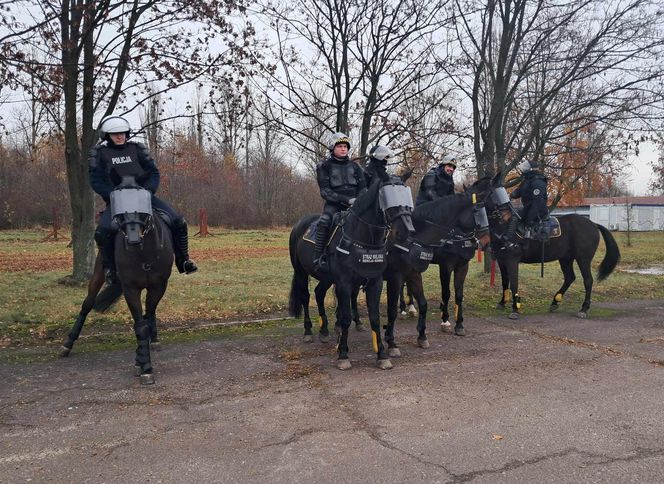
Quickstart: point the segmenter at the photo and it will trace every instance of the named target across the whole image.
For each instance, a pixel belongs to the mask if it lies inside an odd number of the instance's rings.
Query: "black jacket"
[[[141,143],[129,142],[119,146],[107,143],[102,143],[92,148],[88,156],[90,186],[109,204],[111,191],[121,183],[123,176],[133,175],[137,183],[155,195],[159,186],[160,174],[155,162],[145,146]]]
[[[431,169],[424,177],[421,182],[415,205],[419,205],[445,196],[454,194],[454,184],[453,177],[445,173],[443,164]]]
[[[347,158],[339,159],[330,156],[325,160],[317,164],[317,180],[320,190],[321,197],[328,203],[347,205],[350,199],[355,198],[365,191],[367,186],[365,177],[362,168],[356,163]]]
[[[528,225],[540,219],[545,219],[549,216],[547,205],[547,179],[542,173],[530,171],[524,175],[524,179],[519,187],[511,193],[510,198],[522,198],[523,207],[522,218]]]

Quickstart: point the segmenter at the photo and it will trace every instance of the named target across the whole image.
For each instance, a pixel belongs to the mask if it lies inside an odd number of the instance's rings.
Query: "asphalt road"
[[[399,321],[398,336],[403,355],[389,372],[375,368],[369,334],[352,332],[350,340],[353,369],[343,372],[335,369],[334,343],[303,343],[291,332],[282,337],[260,338],[250,332],[238,338],[168,346],[154,356],[157,384],[143,388],[132,374],[133,349],[101,354],[79,354],[45,363],[3,365],[0,369],[0,482],[258,482],[262,483],[425,482],[515,483],[664,482],[664,301],[634,301],[612,304],[619,314],[606,318],[577,319],[571,306],[565,313],[530,316],[515,322],[501,314],[489,319],[467,318],[465,338],[439,332],[432,314],[429,324],[430,349],[416,348],[414,322]]]

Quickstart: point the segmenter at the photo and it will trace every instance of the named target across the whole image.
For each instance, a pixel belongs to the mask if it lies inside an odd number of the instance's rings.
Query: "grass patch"
[[[260,230],[231,230],[213,227],[214,238],[191,237],[191,253],[201,270],[193,276],[173,275],[167,292],[158,310],[164,343],[191,341],[220,337],[281,337],[290,331],[294,334],[301,332],[301,322],[292,320],[249,328],[241,326],[226,328],[175,329],[184,326],[193,327],[202,322],[257,319],[273,316],[286,316],[292,271],[288,255],[288,229]],[[0,231],[0,353],[23,347],[57,347],[71,327],[85,296],[85,288],[67,286],[58,282],[70,271],[70,261],[61,267],[56,265],[71,259],[71,249],[65,247],[68,241],[42,242],[47,230],[37,229],[21,231]],[[664,276],[621,272],[621,268],[644,268],[663,264],[664,238],[661,233],[631,233],[631,247],[627,246],[627,234],[614,232],[623,256],[617,270],[605,281],[594,285],[593,302],[633,299],[664,299]],[[101,351],[123,345],[133,346],[133,323],[123,300],[104,315],[91,313],[82,334],[96,334],[95,342],[87,341],[79,350]],[[526,315],[547,312],[552,296],[562,283],[562,275],[558,263],[547,263],[545,267],[545,278],[539,278],[539,265],[520,265],[520,291]],[[488,274],[483,273],[483,264],[472,261],[466,283],[464,301],[467,314],[481,316],[496,315],[495,305],[501,296],[500,278],[497,273],[495,287],[490,287]],[[437,267],[433,266],[423,275],[432,318],[437,317],[440,292]],[[583,284],[577,271],[577,279],[568,292],[559,311],[573,316],[580,307],[583,299]],[[11,270],[3,261],[19,260],[29,261],[22,271]],[[591,316],[612,316],[612,311],[592,305]],[[602,241],[593,262],[595,271],[604,254],[604,245]],[[334,298],[331,290],[327,300],[328,314],[333,320]],[[312,296],[312,317],[315,313],[315,304]],[[363,309],[364,297],[361,292],[360,303]]]

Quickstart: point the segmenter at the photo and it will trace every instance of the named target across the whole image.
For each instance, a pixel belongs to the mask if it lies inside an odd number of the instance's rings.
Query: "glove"
[[[349,198],[348,205],[349,207],[353,205],[355,203],[356,199],[357,198],[351,198],[350,200]]]

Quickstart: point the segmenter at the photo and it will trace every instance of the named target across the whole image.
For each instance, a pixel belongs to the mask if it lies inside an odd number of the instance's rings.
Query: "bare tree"
[[[40,100],[45,107],[64,103],[64,119],[56,118],[63,135],[72,217],[72,243],[74,256],[73,279],[84,280],[91,267],[94,252],[92,242],[94,206],[92,193],[87,184],[87,154],[95,139],[94,119],[124,108],[124,102],[136,100],[133,110],[151,98],[208,75],[213,75],[243,60],[252,30],[237,35],[226,17],[239,6],[237,2],[214,0],[151,0],[137,1],[81,0],[33,2],[18,0],[6,6],[0,14],[0,65],[4,74],[3,82],[22,84],[37,81],[42,95]],[[214,37],[223,39],[224,51],[211,53],[208,41]],[[31,56],[36,51],[40,53],[40,60]]]
[[[653,176],[649,184],[649,188],[653,193],[660,194],[664,194],[664,139],[660,138],[658,145],[659,147],[657,160],[651,163],[653,171]]]
[[[567,0],[562,2],[515,0],[455,0],[455,18],[460,58],[448,72],[466,94],[473,107],[474,151],[479,175],[507,172],[525,158],[551,166],[562,152],[569,127],[580,129],[592,124],[611,126],[615,134],[606,140],[617,139],[617,133],[643,127],[638,121],[653,119],[655,106],[661,106],[662,65],[654,60],[662,53],[663,39],[660,28],[663,13],[655,1],[631,0],[607,3],[584,0]],[[621,140],[625,147],[629,147],[629,137]]]
[[[293,137],[303,149],[311,149],[312,145],[301,140],[311,137],[310,126],[325,126],[329,132],[359,130],[359,155],[364,156],[369,145],[400,126],[396,121],[405,103],[441,83],[440,66],[433,58],[433,51],[440,42],[442,29],[446,20],[443,1],[409,0],[326,0],[317,2],[299,1],[265,3],[263,10],[277,39],[275,46],[278,69],[267,70],[270,84],[264,89],[278,105],[271,114],[287,135]]]

